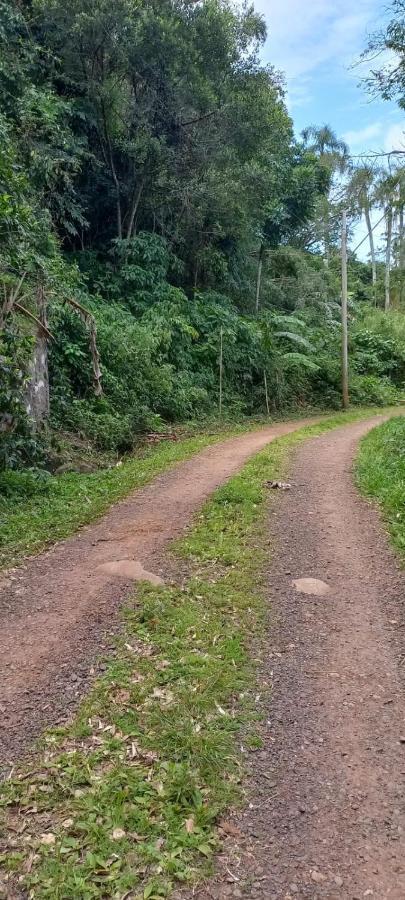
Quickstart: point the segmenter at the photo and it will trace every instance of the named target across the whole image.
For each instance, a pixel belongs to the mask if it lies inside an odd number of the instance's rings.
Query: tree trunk
[[[257,315],[260,307],[260,301],[261,285],[263,264],[264,254],[264,247],[263,242],[260,247],[259,254],[259,260],[258,265],[256,286],[256,290],[255,309]]]
[[[329,231],[329,221],[327,213],[324,218],[323,226],[324,234],[324,264],[327,269],[329,269],[330,259]]]
[[[107,119],[104,103],[102,101],[101,108],[104,131],[104,136],[107,152],[103,151],[104,158],[108,163],[115,188],[116,198],[117,233],[118,238],[122,240],[122,221],[121,198],[121,194],[119,181],[117,175],[114,161],[112,144],[108,128]]]
[[[375,296],[375,289],[377,277],[376,268],[376,260],[374,240],[373,230],[371,221],[370,212],[368,204],[364,209],[366,224],[368,232],[370,248],[370,252],[372,268],[372,283]]]
[[[47,335],[45,329],[47,328],[46,307],[46,300],[44,288],[40,285],[37,292],[37,306],[38,318],[44,328],[38,327],[35,338],[35,345],[29,368],[29,379],[27,387],[27,412],[33,420],[35,427],[42,427],[49,415],[49,384]]]
[[[342,274],[341,320],[342,328],[342,343],[341,347],[342,365],[342,405],[344,410],[347,410],[349,406],[348,366],[348,331],[347,308],[348,291],[347,270],[347,230],[346,211],[344,211],[342,221],[342,239],[341,252]]]
[[[140,183],[138,189],[134,194],[129,220],[127,231],[127,239],[132,238],[134,230],[134,225],[141,198],[144,188],[145,183],[145,179],[143,178]]]
[[[404,229],[404,208],[402,205],[399,211],[399,268],[400,290],[400,305],[403,302],[405,289],[404,280],[405,270],[405,252]]]
[[[122,239],[122,223],[121,206],[120,191],[118,181],[117,179],[114,179],[115,184],[116,188],[116,204],[117,226],[117,235],[120,240]]]
[[[391,206],[388,206],[386,213],[386,222],[387,226],[386,237],[386,255],[385,278],[385,302],[384,306],[386,312],[390,307],[390,283],[391,261],[392,230],[392,221],[393,215]]]
[[[219,367],[219,417],[221,420],[222,416],[223,390],[223,328],[221,325],[220,332],[220,344]]]

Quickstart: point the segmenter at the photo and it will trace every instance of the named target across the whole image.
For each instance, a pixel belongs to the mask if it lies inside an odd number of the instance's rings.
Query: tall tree
[[[371,165],[364,164],[354,168],[351,173],[348,185],[348,194],[349,200],[354,207],[354,211],[364,215],[368,234],[369,241],[372,272],[372,279],[373,289],[375,293],[377,275],[376,256],[373,229],[371,218],[372,208],[376,201],[375,194],[376,181],[378,174],[376,168]]]
[[[397,173],[382,173],[376,188],[376,196],[384,209],[386,229],[385,240],[385,273],[384,286],[385,290],[384,303],[385,311],[388,311],[391,305],[391,272],[393,237],[393,227],[394,213],[398,203],[399,177]]]
[[[312,125],[303,130],[302,135],[306,147],[316,154],[328,180],[329,189],[327,195],[320,201],[319,212],[322,225],[325,267],[329,267],[330,259],[330,251],[332,191],[335,176],[344,172],[348,163],[349,150],[347,144],[336,136],[335,132],[327,124],[319,127]]]

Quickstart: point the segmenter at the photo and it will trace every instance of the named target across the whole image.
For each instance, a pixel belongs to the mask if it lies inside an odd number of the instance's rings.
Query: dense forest
[[[70,0],[0,0],[0,468],[39,465],[57,433],[77,434],[100,450],[129,451],[140,433],[163,430],[172,423],[218,415],[227,418],[279,413],[303,407],[337,408],[340,404],[340,250],[342,209],[348,209],[350,229],[363,217],[368,229],[370,262],[361,262],[349,252],[349,331],[350,395],[352,403],[381,404],[399,401],[405,380],[404,256],[403,217],[405,186],[401,155],[352,162],[349,148],[326,126],[310,126],[297,137],[286,106],[283,76],[260,60],[267,28],[253,7],[221,0]],[[373,75],[372,87],[404,103],[403,67],[392,84],[382,71]],[[385,220],[384,247],[379,246],[373,232],[376,210]],[[391,34],[379,40],[396,40],[403,60],[404,35],[394,17]]]

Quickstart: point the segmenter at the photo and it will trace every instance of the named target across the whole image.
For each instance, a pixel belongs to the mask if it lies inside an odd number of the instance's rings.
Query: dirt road
[[[79,534],[29,562],[0,582],[0,709],[3,727],[0,732],[0,763],[6,768],[47,725],[56,723],[74,707],[87,685],[93,661],[111,644],[111,635],[117,626],[119,605],[132,593],[134,581],[148,577],[153,581],[159,580],[162,547],[189,526],[193,514],[213,490],[242,466],[245,460],[275,438],[297,429],[306,422],[297,422],[279,425],[237,437],[211,447],[185,463],[180,464],[116,506],[96,524],[82,530]]]
[[[351,466],[357,442],[370,426],[361,422],[306,443],[299,452],[291,478],[294,489],[279,498],[277,511],[269,523],[276,547],[269,576],[270,628],[262,652],[261,682],[264,710],[263,749],[249,755],[249,804],[234,821],[234,835],[227,838],[217,880],[192,895],[197,899],[229,897],[264,900],[303,898],[405,900],[405,688],[405,574],[395,561],[376,511],[359,497],[352,483]]]
[[[405,575],[394,558],[377,512],[359,497],[352,483],[351,466],[358,440],[377,420],[344,427],[305,444],[296,457],[291,491],[280,496],[269,522],[274,547],[269,574],[269,628],[258,651],[262,658],[257,703],[264,715],[263,748],[246,754],[249,767],[249,801],[228,830],[216,878],[192,894],[200,900],[231,897],[249,900],[328,900],[373,898],[377,900],[404,900],[405,896],[405,665]],[[230,440],[177,467],[114,508],[103,520],[14,573],[1,590],[0,670],[3,714],[2,757],[6,762],[25,749],[46,724],[64,716],[86,686],[90,665],[114,629],[117,610],[138,577],[160,578],[165,543],[189,525],[192,514],[210,492],[240,467],[247,457],[275,437],[298,427],[298,422]]]

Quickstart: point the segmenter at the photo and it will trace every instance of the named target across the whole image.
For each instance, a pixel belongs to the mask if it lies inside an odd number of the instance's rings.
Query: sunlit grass
[[[109,507],[132,491],[145,485],[155,477],[178,462],[185,460],[211,444],[231,436],[229,432],[210,434],[202,434],[175,442],[162,442],[157,446],[127,458],[118,465],[89,474],[68,473],[55,477],[38,477],[25,473],[0,474],[0,567],[13,565],[29,554],[37,553],[48,545],[71,535],[78,529],[105,513]]]
[[[356,475],[359,486],[363,493],[372,498],[376,499],[380,505],[391,534],[394,545],[405,561],[405,416],[394,418],[373,430],[365,437],[361,443],[356,466]]]

